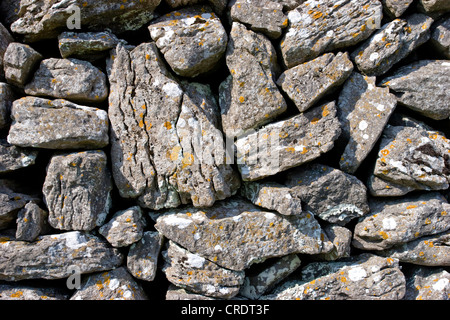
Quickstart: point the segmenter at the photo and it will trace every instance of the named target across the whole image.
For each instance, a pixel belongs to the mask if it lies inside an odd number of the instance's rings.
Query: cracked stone
[[[350,257],[351,251],[352,232],[348,229],[344,227],[330,224],[323,227],[324,232],[330,241],[332,242],[334,246],[333,250],[328,253],[319,254],[314,257],[320,260],[333,261]]]
[[[36,65],[43,59],[43,56],[28,45],[15,42],[9,44],[5,54],[3,62],[4,64],[5,77],[8,83],[15,85],[19,87],[23,87],[28,81],[32,75]]]
[[[0,173],[7,173],[33,165],[35,163],[38,152],[37,150],[28,149],[15,146],[11,145],[5,139],[0,139]]]
[[[18,211],[24,207],[28,202],[34,200],[38,200],[38,198],[34,196],[21,193],[15,191],[13,186],[8,185],[7,181],[3,180],[0,180],[0,230],[8,228],[12,223],[16,220]]]

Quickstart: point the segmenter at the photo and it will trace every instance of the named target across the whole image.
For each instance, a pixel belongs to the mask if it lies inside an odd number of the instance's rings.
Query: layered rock
[[[381,0],[382,3],[384,7],[384,12],[386,12],[389,16],[394,17],[400,17],[409,7],[414,1],[415,0]]]
[[[93,60],[104,57],[108,54],[107,50],[113,49],[120,41],[113,33],[106,31],[102,32],[63,32],[58,37],[59,50],[61,54],[62,58],[74,57],[80,59]]]
[[[42,60],[43,56],[28,45],[15,42],[12,42],[8,47],[5,53],[4,59],[3,64],[4,62],[5,77],[8,82],[17,86],[22,87],[27,83],[31,76],[37,63],[38,63]]]
[[[8,228],[12,222],[16,220],[18,211],[24,207],[28,202],[34,200],[38,200],[35,196],[24,194],[15,190],[10,186],[8,185],[7,181],[0,180],[0,230]]]
[[[69,300],[69,294],[58,288],[49,287],[41,288],[23,285],[0,284],[0,300],[24,300],[28,301],[33,300]]]

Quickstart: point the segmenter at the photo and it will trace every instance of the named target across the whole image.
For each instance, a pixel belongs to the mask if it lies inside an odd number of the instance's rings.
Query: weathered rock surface
[[[5,173],[10,172],[33,165],[35,163],[38,151],[30,149],[27,149],[11,145],[5,139],[0,139],[0,173]]]
[[[450,59],[450,17],[437,21],[433,26],[430,43],[440,52],[448,59]]]
[[[54,288],[50,287],[40,288],[23,285],[0,284],[0,300],[69,300],[69,292],[64,292],[58,288]]]
[[[381,0],[382,3],[384,7],[384,12],[388,14],[389,16],[397,18],[401,16],[409,7],[414,1],[415,0]]]
[[[8,30],[8,28],[7,30],[1,22],[0,24],[0,80],[1,82],[4,78],[4,71],[3,58],[9,44],[14,41],[14,39],[10,34]]]
[[[450,3],[447,2],[449,1],[443,0],[420,0],[420,3],[421,7],[425,12],[430,13],[440,13],[450,11]]]
[[[334,246],[333,250],[327,253],[319,254],[314,257],[320,260],[331,261],[339,260],[337,259],[347,258],[351,256],[351,251],[352,231],[344,227],[336,225],[330,224],[323,227],[324,232],[328,238],[333,244]]]
[[[404,275],[400,270],[398,260],[390,258],[384,258],[368,254],[364,254],[336,262],[314,262],[307,265],[302,271],[302,280],[295,280],[286,282],[279,286],[272,295],[263,297],[267,299],[284,300],[398,300],[404,297],[406,289],[406,281]]]
[[[0,280],[15,281],[26,279],[61,279],[66,278],[73,274],[73,270],[77,270],[82,274],[113,269],[121,264],[123,257],[121,253],[116,249],[111,248],[106,242],[93,235],[76,231],[66,233],[41,236],[34,242],[15,241],[6,237],[1,237],[0,246]]]
[[[29,201],[35,200],[37,199],[33,196],[17,192],[6,183],[2,180],[0,180],[0,230],[9,227],[12,222],[16,219],[18,211],[24,207]]]
[[[109,124],[107,114],[104,110],[78,105],[68,101],[60,99],[56,100],[48,100],[43,98],[29,97],[25,97],[18,100],[14,101],[11,112],[11,117],[13,121],[7,139],[10,144],[22,147],[44,148],[51,149],[73,149],[78,148],[89,149],[102,148],[109,144],[109,135],[108,137]]]
[[[32,80],[25,87],[25,93],[29,95],[47,97],[66,99],[81,103],[98,103],[104,101],[108,96],[107,80],[105,74],[89,62],[72,58],[68,59],[61,59],[51,58],[42,61]]]
[[[81,288],[74,293],[70,300],[147,300],[147,296],[142,288],[127,271],[123,266],[109,271],[86,276],[81,285]]]
[[[281,50],[284,63],[289,69],[301,63],[315,58],[323,53],[355,45],[355,44],[368,38],[380,25],[383,14],[383,8],[381,3],[377,0],[365,0],[361,1],[351,0],[346,0],[336,3],[330,0],[319,1],[309,0],[300,5],[295,9],[288,13],[289,25],[281,43]]]
[[[272,123],[254,133],[238,138],[235,144],[237,152],[237,160],[238,168],[244,181],[251,181],[261,179],[309,162],[328,152],[333,148],[335,140],[338,139],[341,133],[340,123],[336,115],[337,113],[335,102],[331,102],[314,108],[307,112],[293,117],[287,120]]]
[[[241,285],[243,284],[245,275],[243,271],[234,271],[223,268],[210,261],[207,260],[199,255],[189,252],[173,242],[169,240],[168,248],[163,254],[166,263],[163,269],[168,280],[173,283],[192,292],[217,298],[229,299],[238,294]]]
[[[30,78],[32,72],[37,64],[42,60],[43,56],[28,45],[15,42],[9,43],[9,45],[5,53],[3,63],[4,63],[5,77],[8,82],[17,86],[22,87],[27,83]]]
[[[221,85],[219,89],[220,97],[219,101],[221,110],[223,131],[228,136],[239,136],[249,129],[254,129],[269,122],[287,110],[287,105],[275,82],[280,72],[277,62],[277,55],[275,49],[267,37],[261,34],[248,30],[244,25],[237,22],[233,22],[226,54],[226,62],[231,75]]]
[[[447,212],[450,212],[450,206],[444,197],[438,193],[429,193],[418,196],[412,197],[405,197],[398,199],[373,199],[370,203],[370,207],[371,213],[361,219],[355,227],[354,233],[353,246],[361,249],[370,250],[380,250],[387,249],[395,245],[406,243],[416,239],[422,236],[434,235],[450,229],[450,217]]]
[[[58,37],[59,48],[62,58],[74,57],[80,59],[93,60],[104,57],[108,54],[107,50],[113,49],[120,41],[114,34],[108,31],[104,31],[102,32],[63,32]]]
[[[285,183],[304,203],[304,210],[309,211],[319,217],[323,220],[340,225],[344,225],[353,219],[364,215],[369,212],[369,207],[367,201],[367,190],[364,184],[355,177],[328,166],[317,164],[313,164],[300,167],[290,172],[286,179]]]
[[[355,71],[345,84],[340,94],[338,102],[338,116],[342,126],[343,133],[342,137],[348,139],[348,142],[340,160],[340,168],[349,173],[354,173],[369,154],[379,139],[390,117],[396,108],[397,102],[396,98],[385,88],[376,87],[376,78],[364,76]]]
[[[218,300],[215,298],[206,296],[198,294],[193,293],[182,288],[176,287],[175,285],[171,284],[170,284],[165,297],[167,301],[168,300]]]
[[[109,78],[111,85],[109,116],[111,123],[111,152],[114,179],[121,196],[125,198],[137,198],[142,206],[153,209],[172,208],[192,201],[195,206],[210,206],[217,200],[222,200],[237,192],[240,184],[236,174],[225,161],[225,146],[222,134],[218,128],[219,122],[217,112],[218,106],[208,86],[194,84],[186,84],[182,87],[169,75],[153,43],[140,45],[130,52],[119,44],[110,63],[109,70]],[[200,159],[194,156],[202,155]]]
[[[188,250],[225,268],[238,271],[243,270],[252,264],[261,262],[269,258],[283,256],[293,253],[316,254],[322,252],[327,252],[331,249],[331,245],[323,234],[319,224],[312,215],[303,213],[295,216],[285,216],[270,212],[264,211],[241,199],[235,199],[225,202],[221,202],[209,209],[201,211],[192,207],[181,210],[170,211],[157,218],[155,228],[166,237],[182,246]]]
[[[442,120],[450,117],[450,107],[448,103],[450,96],[450,61],[446,60],[421,60],[413,63],[396,70],[393,75],[382,80],[381,85],[388,87],[392,90],[397,97],[398,103],[415,111],[424,116],[437,120]]]
[[[417,190],[415,188],[394,183],[395,182],[385,180],[371,174],[367,183],[367,187],[369,191],[371,196],[376,197],[396,197],[405,195],[412,191]]]
[[[11,109],[12,104],[15,99],[15,95],[10,85],[9,84],[0,82],[0,129],[4,129],[5,128],[9,125],[11,121],[10,117]]]
[[[415,268],[407,278],[405,300],[450,300],[450,273],[443,269],[419,268]]]
[[[346,79],[350,76],[353,70],[353,64],[350,60],[348,54],[340,52],[336,56],[332,53],[325,54],[311,61],[302,64],[287,70],[283,73],[277,81],[277,83],[287,94],[294,102],[300,112],[304,112],[318,101],[333,89],[344,83]]]
[[[111,203],[110,193],[112,189],[112,182],[108,167],[106,154],[102,151],[87,151],[83,152],[54,155],[51,159],[47,169],[47,173],[43,187],[44,200],[49,210],[49,224],[54,228],[62,230],[80,230],[89,231],[103,224],[109,211]]]
[[[15,237],[16,240],[21,241],[26,241],[31,242],[35,240],[40,235],[42,235],[50,229],[47,221],[48,217],[48,212],[40,208],[37,204],[33,202],[28,202],[18,213],[16,222],[17,226]]]

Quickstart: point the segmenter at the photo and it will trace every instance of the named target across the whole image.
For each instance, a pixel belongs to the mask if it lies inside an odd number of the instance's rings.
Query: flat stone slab
[[[69,293],[62,290],[58,288],[48,287],[41,288],[30,286],[25,285],[9,284],[0,284],[0,300],[20,300],[24,301],[39,300],[69,300]]]
[[[106,56],[108,53],[107,51],[114,48],[120,41],[114,34],[108,31],[98,32],[66,32],[61,33],[58,37],[58,45],[62,58],[72,57],[89,60],[92,60]]]
[[[376,197],[394,197],[403,196],[417,189],[413,187],[405,186],[394,182],[382,179],[372,174],[369,178],[367,183],[367,187],[369,191],[371,196]]]
[[[139,241],[132,244],[129,249],[127,259],[127,267],[132,276],[138,279],[148,281],[153,281],[155,278],[157,270],[159,256],[163,243],[164,237],[156,231],[145,231],[142,237]]]

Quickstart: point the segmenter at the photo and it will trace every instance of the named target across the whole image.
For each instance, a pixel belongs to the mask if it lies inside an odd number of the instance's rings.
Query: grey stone
[[[324,220],[334,224],[345,225],[353,219],[364,215],[369,212],[369,207],[367,201],[367,190],[364,184],[355,177],[328,166],[317,164],[313,164],[300,167],[290,172],[286,179],[285,183],[304,203],[304,210],[309,211]]]
[[[450,4],[448,1],[444,0],[420,0],[420,3],[421,7],[425,12],[429,13],[433,13],[440,12],[438,13],[446,12],[450,11]]]
[[[128,273],[125,267],[119,267],[110,271],[88,275],[82,280],[81,288],[76,291],[70,299],[71,300],[146,300],[148,299],[141,285],[134,280],[132,276]]]
[[[267,37],[261,34],[248,30],[244,25],[237,22],[233,22],[226,55],[226,62],[231,75],[219,87],[219,101],[221,110],[223,131],[228,136],[239,136],[249,129],[253,129],[269,122],[276,117],[286,111],[287,105],[275,82],[279,74],[279,67],[277,63],[277,55],[275,49]]]
[[[0,284],[0,300],[68,300],[69,296],[68,292],[65,292],[55,287],[45,287],[41,288],[24,285],[10,284],[4,283],[6,284]]]
[[[238,271],[246,269],[254,263],[262,262],[268,258],[284,256],[293,253],[315,254],[331,250],[332,246],[323,233],[320,226],[313,216],[304,213],[294,216],[284,216],[268,211],[264,211],[241,199],[229,199],[231,200],[218,202],[214,207],[201,211],[192,207],[181,210],[172,210],[157,218],[155,228],[166,237],[182,246],[188,250],[225,268]]]
[[[3,62],[4,64],[5,77],[8,83],[15,85],[19,87],[23,87],[28,81],[33,72],[35,67],[43,58],[41,54],[29,46],[28,45],[15,42],[9,44],[5,54]]]
[[[360,42],[368,38],[380,25],[383,14],[383,8],[381,3],[377,0],[346,0],[336,3],[332,0],[314,1],[316,0],[308,0],[300,5],[295,9],[288,12],[289,26],[281,42],[281,50],[284,64],[289,68],[317,57],[323,53],[355,45]]]
[[[413,187],[405,186],[400,184],[396,184],[395,182],[385,180],[378,177],[372,174],[369,178],[367,183],[367,187],[369,191],[371,196],[376,197],[396,197],[405,195],[412,191],[417,190]]]
[[[333,250],[328,253],[319,254],[313,257],[320,260],[333,261],[341,259],[350,257],[351,251],[352,232],[348,229],[344,227],[336,225],[330,224],[323,227],[324,232],[328,238],[333,244],[334,246]]]
[[[74,6],[78,7],[81,20],[80,24],[84,29],[94,31],[101,31],[107,28],[111,29],[114,33],[137,30],[154,18],[153,12],[160,3],[160,0],[138,1],[108,0],[91,1],[79,0],[58,0],[50,2],[38,0],[32,0],[21,3],[18,18],[11,26],[11,31],[23,35],[25,42],[32,42],[45,39],[56,38],[63,30],[67,30],[68,24],[76,22],[74,15],[78,13],[74,8]]]
[[[243,271],[234,271],[223,268],[197,254],[193,254],[169,240],[168,249],[162,253],[166,263],[163,268],[168,280],[178,286],[195,293],[216,298],[229,299],[237,295],[244,280],[245,275]]]
[[[433,24],[431,38],[430,43],[440,52],[448,59],[450,59],[450,17],[447,17]]]
[[[348,141],[340,160],[340,168],[349,173],[354,173],[369,154],[379,139],[387,123],[395,109],[397,104],[396,97],[385,88],[376,87],[376,78],[364,76],[355,71],[345,84],[339,96],[338,105],[338,115],[344,133],[342,137],[348,139]]]
[[[69,59],[61,59],[51,58],[42,61],[32,80],[25,87],[25,93],[30,95],[66,99],[81,103],[99,103],[108,98],[108,91],[107,80],[105,74],[89,62],[71,58]]]
[[[307,0],[273,0],[271,1],[279,3],[283,5],[283,9],[286,10],[291,10],[297,7],[301,4],[305,2]]]
[[[14,39],[9,32],[8,29],[7,30],[1,22],[0,24],[0,81],[4,81],[4,71],[3,58],[9,44],[14,41]]]
[[[59,48],[62,58],[72,57],[89,60],[93,60],[104,57],[108,54],[107,50],[113,49],[120,41],[114,34],[108,31],[104,31],[102,32],[64,32],[58,36]]]
[[[411,109],[424,116],[437,120],[442,120],[450,117],[450,107],[447,102],[450,98],[450,60],[421,60],[400,68],[395,71],[393,75],[382,80],[381,85],[388,87],[397,97],[398,103]]]
[[[127,257],[127,267],[129,272],[137,279],[148,281],[152,281],[155,279],[158,263],[159,256],[163,243],[163,236],[155,231],[147,231],[143,233],[141,240],[131,245]]]
[[[40,208],[37,204],[33,202],[29,202],[18,212],[17,221],[16,219],[17,226],[15,240],[33,242],[40,235],[44,234],[50,230],[47,220],[48,218],[48,212]]]
[[[309,162],[330,151],[341,134],[341,129],[337,114],[336,106],[334,102],[330,102],[316,107],[306,112],[285,120],[272,123],[257,131],[246,136],[238,138],[235,144],[237,152],[237,160],[238,168],[244,181],[251,181],[261,179]]]
[[[203,0],[164,0],[164,2],[168,4],[171,8],[177,8],[187,6],[191,6],[196,4],[202,1]]]
[[[113,269],[122,263],[123,257],[121,253],[116,249],[112,248],[104,241],[93,235],[76,231],[66,233],[40,236],[37,241],[29,243],[22,241],[17,241],[3,237],[0,243],[0,280],[13,281],[28,279],[61,279],[66,278],[72,275],[74,270],[82,274]]]
[[[406,289],[405,300],[450,300],[450,273],[443,269],[435,269],[419,267],[412,270],[412,272],[406,276]]]
[[[108,137],[109,123],[107,113],[103,110],[98,109],[75,104],[66,100],[48,100],[43,98],[29,97],[25,97],[18,100],[14,101],[11,112],[11,117],[13,121],[7,139],[10,144],[22,147],[27,147],[53,149],[74,149],[78,148],[87,149],[104,148],[109,142],[109,135]]]
[[[409,7],[414,1],[415,0],[381,0],[382,3],[384,7],[384,11],[388,16],[396,18],[400,17]]]
[[[10,186],[2,180],[0,180],[0,230],[8,228],[12,222],[16,220],[18,211],[24,207],[28,202],[34,200],[38,200],[33,196],[29,195],[18,192],[15,191],[15,188],[10,188],[13,186]]]
[[[165,59],[175,73],[181,76],[190,77],[194,77],[212,70],[216,65],[225,53],[228,39],[227,33],[222,25],[220,20],[208,6],[184,8],[178,11],[174,11],[155,20],[149,26],[150,35],[163,55]]]
[[[113,216],[108,222],[100,227],[99,233],[104,236],[113,247],[126,247],[140,240],[143,235],[143,230],[146,225],[145,219],[142,215],[142,208],[135,206],[128,209],[117,212]]]
[[[33,165],[35,163],[38,152],[37,150],[27,149],[11,145],[4,139],[0,139],[0,173],[5,173],[10,172]]]
[[[340,53],[336,55],[332,53],[325,54],[311,61],[299,65],[284,72],[277,81],[277,84],[282,87],[283,91],[293,100],[300,112],[304,112],[318,101],[333,89],[342,85],[351,74],[353,70],[353,63],[350,61],[348,53]]]
[[[80,230],[89,231],[103,224],[109,211],[111,204],[111,200],[110,193],[112,189],[112,183],[108,167],[106,154],[102,151],[87,151],[81,152],[53,155],[47,168],[47,174],[44,182],[43,189],[44,200],[49,210],[49,223],[54,228],[64,230]]]
[[[360,219],[355,227],[354,232],[353,246],[366,250],[383,250],[401,244],[415,240],[419,237],[437,234],[450,229],[450,218],[447,212],[450,212],[450,206],[444,197],[438,193],[433,192],[417,196],[404,197],[399,199],[372,199],[370,203],[371,213]]]
[[[15,99],[15,95],[10,85],[9,84],[0,82],[0,129],[4,129],[4,128],[8,127],[11,121],[10,116],[12,104]]]
[[[351,54],[359,70],[368,75],[373,76],[379,76],[384,74],[392,68],[397,63],[407,56],[414,50],[429,40],[431,35],[431,26],[434,20],[426,15],[422,14],[414,14],[404,19],[396,19],[391,22],[386,24],[369,39],[360,46]]]
[[[193,293],[182,288],[176,287],[175,285],[171,284],[170,284],[166,294],[166,300],[216,300],[218,299],[198,294]]]
[[[240,183],[237,175],[226,161],[223,134],[219,129],[218,106],[208,86],[197,84],[178,84],[168,72],[159,55],[155,43],[145,43],[130,52],[119,44],[109,64],[109,78],[111,85],[109,116],[111,123],[111,154],[114,179],[121,196],[125,198],[138,198],[140,206],[157,210],[176,207],[183,203],[193,202],[195,206],[210,206],[217,200],[222,200],[236,193]]]

